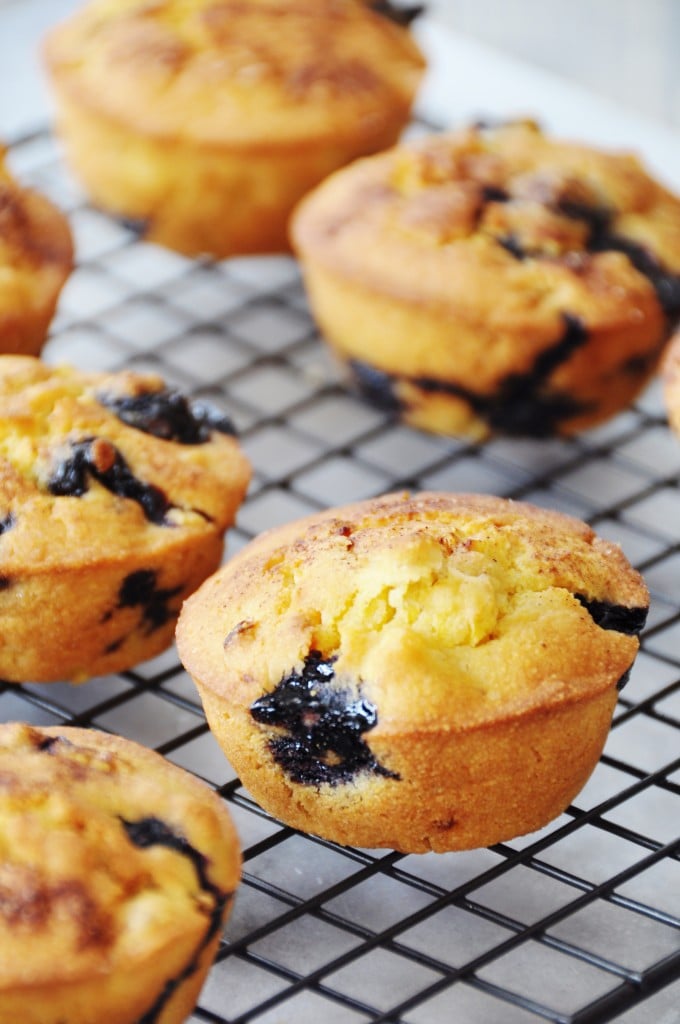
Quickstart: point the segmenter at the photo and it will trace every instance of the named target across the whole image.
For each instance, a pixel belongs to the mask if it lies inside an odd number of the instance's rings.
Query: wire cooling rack
[[[130,368],[158,371],[170,382],[229,410],[255,468],[254,482],[229,539],[230,554],[261,530],[320,508],[403,487],[490,492],[572,512],[592,523],[600,534],[619,542],[651,587],[651,615],[633,677],[621,696],[607,748],[592,779],[565,814],[539,833],[491,848],[467,853],[414,855],[344,848],[284,828],[256,806],[233,773],[209,732],[194,688],[172,650],[134,670],[75,687],[67,684],[0,686],[0,719],[103,727],[154,748],[215,786],[228,803],[243,841],[245,874],[219,955],[191,1021],[218,1024],[379,1024],[530,1024],[542,1020],[570,1024],[680,1023],[680,442],[667,431],[658,386],[652,386],[636,407],[602,427],[569,441],[496,441],[480,446],[427,436],[399,425],[345,392],[336,379],[311,320],[295,262],[284,258],[240,259],[218,263],[191,260],[141,242],[131,230],[87,206],[65,173],[50,134],[38,132],[11,147],[13,169],[70,212],[80,264],[66,288],[45,358],[103,371]]]

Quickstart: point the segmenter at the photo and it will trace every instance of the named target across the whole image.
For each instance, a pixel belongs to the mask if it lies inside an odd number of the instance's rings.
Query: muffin
[[[493,497],[434,493],[399,493],[332,510],[264,533],[210,579],[184,605],[176,632],[180,656],[201,694],[210,727],[254,799],[287,824],[343,844],[414,852],[455,850],[485,846],[537,829],[564,810],[589,777],[604,744],[616,699],[635,658],[649,602],[645,585],[618,548],[596,537],[587,525],[561,514]]]
[[[603,421],[628,405],[649,378],[680,311],[680,201],[649,176],[633,156],[600,152],[585,146],[550,140],[530,121],[490,128],[479,126],[418,141],[361,161],[334,175],[303,201],[292,222],[292,238],[302,263],[312,309],[325,336],[356,387],[374,401],[420,429],[480,440],[494,434],[535,436],[568,435]]]
[[[65,727],[34,728],[20,723],[0,724],[0,816],[3,837],[0,878],[0,1023],[12,1024],[160,1024],[178,1024],[189,1016],[214,956],[240,874],[240,856],[235,832],[224,804],[208,787],[156,754],[129,741],[99,732]]]
[[[38,354],[45,340],[61,289],[72,268],[73,250],[71,234],[65,217],[45,198],[34,191],[22,188],[12,177],[4,163],[4,150],[0,146],[0,353]]]
[[[73,680],[124,670],[170,645],[180,604],[220,563],[225,529],[231,524],[249,482],[249,465],[234,436],[231,422],[217,410],[185,398],[154,375],[83,373],[69,367],[50,368],[32,357],[0,356],[0,678],[11,682]]]
[[[137,224],[147,238],[188,254],[230,255],[288,250],[287,223],[291,209],[306,192],[336,168],[357,157],[394,144],[407,120],[425,63],[408,30],[354,0],[293,0],[286,2],[226,0],[96,0],[48,35],[45,54],[56,102],[58,125],[70,164],[96,204]]]

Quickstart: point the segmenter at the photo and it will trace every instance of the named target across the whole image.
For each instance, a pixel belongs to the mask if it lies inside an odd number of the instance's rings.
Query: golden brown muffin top
[[[396,108],[408,111],[424,66],[423,58],[407,30],[352,0],[95,0],[50,34],[45,52],[52,75],[78,102],[143,134],[208,143],[273,145],[374,134],[377,125]]]
[[[249,482],[250,468],[232,432],[231,422],[217,410],[186,399],[155,375],[131,373],[86,373],[67,366],[52,368],[31,357],[1,356],[0,361],[0,556],[3,575],[99,561],[144,549],[152,551],[184,542],[188,533],[202,534],[206,529],[223,531],[232,521]]]
[[[232,707],[247,708],[316,656],[331,664],[337,688],[368,699],[378,710],[376,733],[467,727],[512,717],[537,706],[546,708],[605,690],[623,677],[633,662],[648,603],[647,587],[617,546],[599,539],[587,525],[561,514],[493,497],[431,493],[400,493],[329,511],[263,534],[211,578],[185,603],[176,634],[181,658],[192,675]]]
[[[219,925],[225,905],[238,883],[240,859],[236,835],[224,805],[206,786],[154,753],[124,739],[92,731],[63,727],[35,728],[19,723],[0,724],[0,951],[0,989],[30,987],[107,973],[163,952],[184,930],[202,935]]]
[[[66,219],[46,198],[31,190],[23,188],[13,179],[3,160],[4,150],[0,146],[0,345],[2,340],[2,323],[6,318],[9,323],[19,310],[28,310],[40,303],[45,290],[50,293],[61,284],[71,269],[73,258],[73,248],[70,230]]]
[[[431,136],[363,160],[333,175],[303,201],[293,222],[293,244],[302,256],[369,288],[455,313],[473,327],[483,323],[493,331],[530,329],[551,337],[559,334],[564,314],[579,318],[587,329],[624,327],[648,320],[654,333],[662,328],[665,315],[675,319],[680,313],[680,200],[651,178],[633,155],[597,151],[587,146],[549,139],[532,122],[517,122],[494,129],[475,127],[448,134]]]

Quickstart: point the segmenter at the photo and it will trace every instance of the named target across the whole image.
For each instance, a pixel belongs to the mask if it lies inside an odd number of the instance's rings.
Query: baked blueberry
[[[121,420],[131,426],[160,438],[188,445],[207,443],[214,430],[229,435],[235,435],[233,423],[228,417],[212,406],[198,401],[190,401],[179,390],[167,389],[148,391],[129,396],[99,395],[99,401],[114,412]]]
[[[157,486],[140,480],[134,475],[121,452],[108,441],[98,438],[86,438],[70,444],[70,453],[58,463],[48,482],[48,490],[54,495],[80,497],[89,489],[89,477],[94,478],[112,493],[137,502],[150,522],[158,524],[167,524],[166,515],[171,506],[164,492]]]
[[[371,9],[389,19],[399,25],[407,27],[426,10],[426,4],[406,4],[408,5],[394,3],[389,0],[369,0],[369,5]]]
[[[146,631],[150,633],[163,626],[169,621],[175,621],[179,609],[172,609],[168,603],[186,589],[181,585],[171,588],[159,588],[157,581],[158,575],[154,570],[142,569],[134,572],[125,577],[118,593],[118,608],[142,607],[142,617]]]
[[[312,651],[306,656],[301,672],[294,671],[284,677],[272,692],[261,697],[251,705],[250,712],[257,723],[277,729],[267,742],[275,759],[294,782],[310,785],[325,783],[336,785],[351,781],[358,773],[367,771],[393,778],[399,778],[378,763],[362,736],[376,726],[378,719],[376,707],[359,692],[353,693],[336,680],[333,666],[334,658],[325,660],[320,652]]]

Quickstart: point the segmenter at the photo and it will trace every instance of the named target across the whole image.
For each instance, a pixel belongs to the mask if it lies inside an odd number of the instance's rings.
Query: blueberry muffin
[[[19,723],[0,724],[0,817],[3,841],[0,867],[0,1023],[9,1024],[179,1024],[190,1014],[217,947],[240,875],[240,856],[235,832],[223,802],[202,783],[158,755],[127,740],[94,731],[62,727],[35,728]]]
[[[66,218],[46,198],[34,191],[23,188],[12,178],[4,163],[4,150],[0,146],[0,353],[38,354],[45,340],[61,289],[72,268],[73,256],[72,238]]]
[[[531,121],[490,128],[482,126],[417,141],[340,170],[303,201],[292,223],[292,237],[302,262],[312,307],[324,334],[355,385],[372,400],[418,428],[481,440],[494,433],[540,437],[573,433],[602,421],[628,405],[650,377],[680,310],[680,201],[650,177],[635,158],[548,139]]]
[[[204,584],[183,606],[177,636],[180,657],[197,684],[211,729],[256,800],[287,824],[344,844],[417,852],[453,850],[488,845],[538,828],[563,811],[589,777],[605,741],[617,695],[634,662],[649,603],[646,586],[618,548],[596,537],[587,525],[560,514],[493,497],[404,492],[328,511],[261,535]]]
[[[672,339],[665,353],[662,366],[663,374],[663,392],[669,423],[676,433],[680,435],[680,331]]]
[[[296,201],[334,169],[363,154],[376,152],[394,143],[407,120],[425,62],[407,29],[354,0],[291,0],[287,2],[227,0],[95,0],[50,34],[45,53],[56,101],[58,126],[72,167],[97,205],[136,223],[147,238],[189,254],[229,254],[288,251],[287,220]]]
[[[51,369],[32,357],[0,356],[0,678],[14,682],[82,679],[128,668],[169,646],[181,603],[220,563],[225,529],[231,524],[249,482],[249,465],[234,436],[231,422],[215,409],[188,400],[153,375],[82,373],[68,367]]]

